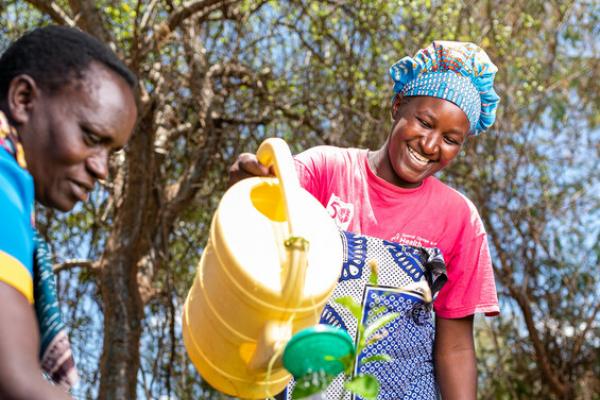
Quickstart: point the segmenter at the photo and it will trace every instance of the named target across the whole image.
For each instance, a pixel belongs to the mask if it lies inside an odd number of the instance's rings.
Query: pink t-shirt
[[[494,277],[485,229],[475,206],[465,196],[433,177],[428,177],[419,188],[408,189],[397,187],[376,176],[369,166],[367,160],[367,150],[357,149],[345,149],[329,146],[317,146],[296,156],[296,165],[301,185],[316,197],[327,209],[341,229],[413,246],[436,247],[440,249],[447,265],[448,281],[440,292],[434,304],[434,309],[438,316],[445,318],[459,318],[478,313],[495,316],[499,311]]]

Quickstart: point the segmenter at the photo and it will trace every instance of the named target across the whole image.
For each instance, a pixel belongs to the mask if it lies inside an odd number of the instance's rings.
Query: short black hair
[[[92,62],[98,62],[120,75],[134,91],[137,81],[135,76],[110,48],[94,37],[76,28],[60,26],[47,26],[32,30],[13,42],[0,57],[0,100],[6,99],[10,83],[17,75],[24,74],[31,76],[42,89],[52,93],[67,85],[74,79],[82,79],[85,71]]]

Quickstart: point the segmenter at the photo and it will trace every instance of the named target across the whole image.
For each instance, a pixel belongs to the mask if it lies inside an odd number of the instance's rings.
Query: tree
[[[228,166],[240,151],[254,151],[265,136],[284,137],[296,152],[319,143],[375,147],[386,137],[390,127],[389,108],[392,94],[387,69],[398,57],[412,53],[435,38],[474,41],[486,49],[500,69],[496,82],[503,101],[493,130],[467,144],[462,157],[443,177],[471,197],[479,208],[489,231],[504,315],[479,332],[482,398],[584,398],[598,388],[598,276],[598,194],[598,73],[598,6],[588,1],[552,2],[432,1],[408,2],[328,0],[324,1],[170,0],[135,1],[31,0],[24,2],[0,1],[1,35],[12,39],[30,27],[52,22],[80,27],[112,45],[136,73],[140,82],[139,117],[135,135],[126,149],[111,160],[111,179],[91,196],[91,202],[64,216],[40,208],[38,224],[55,247],[61,292],[84,384],[77,394],[101,398],[216,397],[197,376],[183,349],[178,318],[206,237],[211,216],[226,185]]]

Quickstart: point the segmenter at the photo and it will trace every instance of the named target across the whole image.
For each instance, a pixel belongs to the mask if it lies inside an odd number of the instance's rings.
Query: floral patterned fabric
[[[337,287],[322,314],[320,323],[336,326],[346,330],[357,343],[358,323],[352,314],[334,300],[348,295],[363,307],[362,320],[364,326],[387,313],[397,312],[400,316],[376,333],[382,336],[380,340],[369,345],[358,355],[354,374],[373,374],[381,384],[378,399],[409,399],[432,400],[438,398],[438,390],[434,374],[433,351],[433,342],[435,334],[431,304],[447,279],[443,258],[438,248],[431,248],[408,246],[363,235],[343,232],[344,256],[342,271]],[[321,398],[348,400],[361,398],[348,393],[343,394],[343,377],[338,375]],[[361,364],[361,360],[386,353],[393,359],[389,362],[378,361]],[[370,283],[372,268],[376,268],[378,277],[376,286]],[[288,390],[288,399],[291,398],[292,383]]]

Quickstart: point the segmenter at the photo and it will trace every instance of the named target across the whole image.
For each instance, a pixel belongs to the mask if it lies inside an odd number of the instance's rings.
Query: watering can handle
[[[292,155],[285,141],[279,138],[269,138],[262,142],[257,151],[256,155],[259,162],[268,167],[274,166],[275,175],[279,178],[279,185],[282,192],[289,229],[290,236],[295,236],[297,232],[296,226],[297,210],[293,193],[300,187]]]
[[[274,166],[275,175],[278,177],[279,185],[284,203],[285,213],[287,217],[289,232],[289,239],[288,246],[293,240],[302,240],[302,232],[299,231],[297,222],[301,208],[297,201],[298,197],[294,194],[301,188],[299,182],[291,153],[289,148],[285,141],[279,138],[269,138],[262,142],[257,151],[256,155],[259,162],[268,167]],[[283,298],[288,299],[288,304],[295,305],[300,302],[304,287],[306,267],[306,248],[302,249],[292,243],[290,252],[286,252],[289,256],[289,269],[283,284],[282,293]]]

